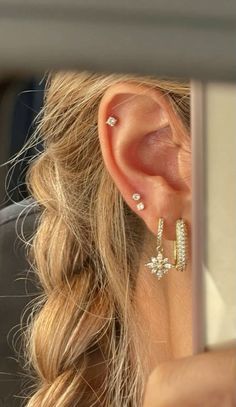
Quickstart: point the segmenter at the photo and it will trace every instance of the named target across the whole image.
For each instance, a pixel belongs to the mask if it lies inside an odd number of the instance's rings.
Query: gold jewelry
[[[174,243],[174,264],[171,263],[167,257],[164,257],[163,251],[162,240],[164,224],[164,219],[160,218],[158,222],[157,243],[157,256],[150,259],[152,260],[145,264],[151,271],[151,273],[156,274],[158,279],[162,278],[171,268],[175,268],[180,271],[184,271],[186,267],[187,263],[187,229],[186,224],[183,219],[178,219],[176,222],[176,240]]]

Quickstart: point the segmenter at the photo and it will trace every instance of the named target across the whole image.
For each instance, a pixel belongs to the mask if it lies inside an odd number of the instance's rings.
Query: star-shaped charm
[[[173,268],[173,265],[170,263],[169,262],[168,258],[165,258],[161,250],[159,250],[157,255],[156,257],[152,257],[150,262],[145,264],[151,271],[151,273],[155,273],[159,279],[163,277],[163,275],[167,273],[169,269]]]

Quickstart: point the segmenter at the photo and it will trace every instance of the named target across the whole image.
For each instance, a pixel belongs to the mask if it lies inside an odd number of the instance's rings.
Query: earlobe
[[[99,138],[104,161],[107,169],[126,202],[138,215],[142,217],[151,232],[156,233],[157,218],[162,217],[166,219],[166,227],[170,240],[174,233],[173,223],[180,217],[186,217],[185,211],[189,211],[189,199],[190,189],[186,182],[191,169],[190,161],[191,157],[190,152],[183,141],[184,135],[175,129],[174,122],[178,119],[172,109],[168,98],[159,91],[124,82],[110,87],[101,100],[98,113],[98,124]],[[132,197],[135,192],[139,193],[142,197],[143,208],[139,207]]]

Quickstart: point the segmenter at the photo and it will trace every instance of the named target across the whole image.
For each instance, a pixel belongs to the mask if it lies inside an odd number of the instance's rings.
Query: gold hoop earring
[[[162,278],[171,268],[175,268],[179,271],[183,272],[186,267],[187,263],[187,229],[186,224],[183,219],[178,219],[176,222],[176,239],[174,243],[174,264],[171,263],[168,258],[164,256],[163,251],[164,251],[162,243],[163,232],[164,226],[164,219],[160,218],[158,222],[157,241],[157,257],[151,257],[151,260],[144,265],[150,269],[151,273],[156,274],[158,279]]]

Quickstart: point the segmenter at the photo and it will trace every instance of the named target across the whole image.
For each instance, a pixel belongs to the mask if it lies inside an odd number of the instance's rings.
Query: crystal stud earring
[[[136,205],[138,210],[140,211],[144,209],[145,207],[143,203],[144,202],[141,202]]]
[[[141,197],[139,193],[135,193],[132,195],[132,199],[136,201],[140,200]]]
[[[141,195],[139,193],[135,193],[132,195],[132,199],[136,201],[140,200],[141,199]],[[143,202],[139,202],[136,206],[139,211],[143,210],[145,206],[144,206]]]
[[[115,117],[111,116],[110,115],[106,122],[106,124],[110,125],[111,127],[115,126],[116,122],[117,124],[117,119]]]

